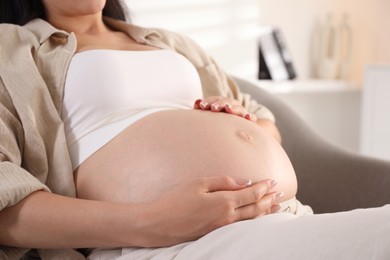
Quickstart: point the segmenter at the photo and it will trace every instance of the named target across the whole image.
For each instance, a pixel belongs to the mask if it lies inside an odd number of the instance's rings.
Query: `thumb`
[[[211,177],[206,177],[202,178],[204,186],[202,187],[204,188],[206,192],[226,191],[233,190],[238,190],[252,185],[252,181],[248,179],[235,179],[231,177],[227,176],[213,176]]]

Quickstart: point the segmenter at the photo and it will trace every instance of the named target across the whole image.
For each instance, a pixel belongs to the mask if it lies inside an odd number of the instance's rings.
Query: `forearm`
[[[7,208],[0,212],[0,244],[9,246],[31,248],[71,248],[125,246],[138,245],[136,239],[141,237],[141,233],[137,228],[137,224],[144,219],[141,205],[137,205],[137,210],[134,210],[135,205],[121,204],[116,204],[94,201],[83,200],[65,197],[46,192],[40,191],[31,194],[13,207]]]
[[[118,204],[70,198],[42,191],[34,192],[14,206],[4,209],[0,213],[0,245],[29,248],[79,248],[102,247],[124,247],[128,246],[147,247],[169,246],[188,241],[194,240],[221,226],[242,220],[254,218],[276,211],[281,197],[270,190],[277,184],[268,179],[248,186],[248,180],[243,183],[238,183],[231,177],[217,176],[202,178],[175,186],[154,202],[146,204]]]

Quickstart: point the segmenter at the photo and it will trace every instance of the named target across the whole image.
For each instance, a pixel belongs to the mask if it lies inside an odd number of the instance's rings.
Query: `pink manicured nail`
[[[194,104],[195,107],[199,106],[202,100],[201,99],[197,99]]]
[[[250,113],[246,114],[245,117],[246,119],[251,121],[255,121],[256,119],[255,115],[254,115]]]
[[[245,117],[245,119],[250,120],[251,120],[251,114],[246,114]]]
[[[269,184],[271,189],[277,185],[277,181],[275,180],[270,180],[270,183]]]
[[[204,109],[205,108],[209,105],[208,104],[207,102],[202,100],[200,103],[200,107]]]
[[[278,204],[273,206],[272,206],[270,210],[271,213],[275,213],[279,211],[281,208],[282,207]]]
[[[280,192],[275,194],[275,199],[279,201],[281,199],[284,197],[284,192]]]
[[[217,110],[221,107],[217,104],[212,104],[211,106],[212,110]]]
[[[246,186],[250,186],[252,185],[252,181],[249,179],[238,179],[236,180],[237,184]]]

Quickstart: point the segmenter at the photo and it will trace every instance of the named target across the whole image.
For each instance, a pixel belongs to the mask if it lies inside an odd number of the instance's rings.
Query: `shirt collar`
[[[66,41],[70,34],[65,31],[57,29],[43,19],[37,18],[27,23],[27,24],[23,26],[28,29],[32,32],[38,37],[39,41],[40,44],[44,43],[46,40],[52,36],[54,36],[59,39],[62,39]]]
[[[149,39],[154,36],[160,38],[162,37],[157,30],[146,28],[141,27],[122,21],[107,17],[104,17],[104,22],[109,26],[116,30],[118,30],[126,33],[136,41],[140,43],[149,43]],[[49,23],[43,19],[37,18],[27,23],[24,27],[28,29],[32,32],[38,37],[40,44],[44,43],[48,39],[51,37],[54,37],[60,41],[62,40],[65,42],[71,33],[58,29],[54,27]]]

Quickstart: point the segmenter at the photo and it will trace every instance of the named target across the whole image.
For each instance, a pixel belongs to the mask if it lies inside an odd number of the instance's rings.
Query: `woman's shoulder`
[[[58,34],[69,35],[68,33],[57,29],[47,22],[39,18],[37,18],[32,20],[26,24],[22,26],[13,24],[8,24],[6,23],[0,24],[0,29],[1,35],[7,35],[7,37],[1,37],[0,40],[2,42],[7,42],[9,43],[13,41],[21,41],[30,44],[41,43],[48,39],[52,34]]]
[[[193,39],[182,33],[170,30],[165,28],[145,26],[114,19],[108,17],[104,17],[104,21],[109,24],[109,26],[113,28],[127,33],[134,39],[140,42],[149,42],[147,41],[156,42],[161,42],[169,46],[174,48],[182,46],[186,46],[190,45],[192,49],[194,47],[200,48],[199,46]]]
[[[185,34],[164,28],[152,27],[146,27],[135,24],[129,23],[123,21],[115,20],[111,18],[105,17],[105,21],[112,27],[115,29],[125,32],[138,42],[143,43],[149,43],[149,44],[166,48],[173,50],[183,55],[189,59],[196,67],[201,67],[206,64],[210,63],[210,57],[200,45],[193,39]]]
[[[7,63],[7,61],[15,59],[15,57],[21,56],[16,54],[22,50],[27,46],[35,46],[38,42],[36,38],[30,31],[22,26],[11,24],[0,24],[0,52],[1,62]]]
[[[199,44],[192,38],[189,36],[183,33],[164,28],[160,28],[152,27],[146,29],[152,32],[156,32],[164,42],[177,46],[178,45],[184,45],[184,46],[188,45],[192,47],[195,47],[200,48]]]
[[[8,50],[11,51],[18,47],[19,45],[28,43],[30,44],[34,44],[39,42],[38,37],[28,28],[27,27],[14,24],[10,24],[4,23],[0,25],[0,35],[5,36],[7,37],[0,37],[0,44],[2,50],[7,47],[11,48]]]
[[[0,35],[5,36],[7,37],[0,37],[0,41],[7,41],[7,39],[15,33],[20,31],[24,31],[25,30],[22,26],[14,24],[5,23],[1,23],[0,26]]]
[[[149,30],[154,31],[158,34],[160,40],[170,48],[185,56],[197,66],[195,67],[202,67],[206,64],[210,63],[210,56],[200,44],[196,40],[189,36],[183,33],[163,28],[149,28]]]
[[[156,41],[161,41],[167,44],[172,45],[177,42],[194,42],[190,38],[183,34],[165,28],[145,26],[124,21],[115,19],[108,17],[104,17],[104,21],[111,27],[117,30],[122,31],[130,35],[131,37],[140,42],[144,42],[149,40]]]

